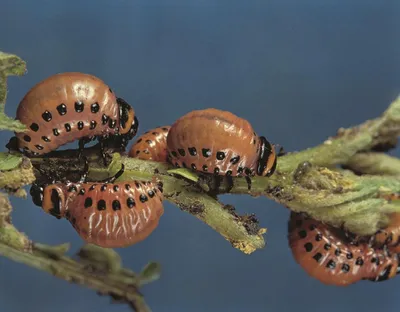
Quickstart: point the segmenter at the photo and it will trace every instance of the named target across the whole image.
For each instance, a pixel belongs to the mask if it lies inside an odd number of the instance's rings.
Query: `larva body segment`
[[[145,160],[152,160],[158,162],[167,162],[167,158],[168,154],[167,149],[167,137],[170,127],[171,126],[162,126],[150,130],[146,132],[138,138],[132,146],[128,154],[129,156]]]
[[[172,125],[167,138],[167,148],[171,163],[178,167],[185,167],[205,173],[212,173],[217,175],[248,176],[259,175],[270,176],[274,172],[276,165],[276,157],[274,147],[264,138],[257,135],[248,121],[226,111],[211,108],[209,109],[193,111],[181,117]]]
[[[53,184],[45,187],[43,193],[42,208],[47,212],[58,218],[67,218],[77,232],[86,242],[109,248],[126,247],[141,241],[150,235],[157,226],[160,218],[164,213],[163,204],[162,184],[142,181],[132,181],[133,182],[105,183],[96,183],[92,182],[82,183]]]
[[[18,148],[23,149],[27,155],[40,155],[48,153],[65,144],[81,138],[87,138],[115,136],[123,136],[124,143],[136,134],[138,123],[133,108],[122,99],[116,97],[110,88],[100,79],[92,75],[76,72],[67,72],[51,76],[35,85],[22,99],[17,109],[16,118],[27,127],[28,131],[15,134],[18,141]]]
[[[345,232],[307,217],[304,214],[292,212],[290,218],[288,230],[289,230],[288,240],[294,259],[309,275],[325,284],[340,286],[347,286],[362,280],[382,281],[395,277],[399,272],[399,258],[397,253],[392,253],[385,248],[379,248],[364,242],[353,241],[346,236]]]

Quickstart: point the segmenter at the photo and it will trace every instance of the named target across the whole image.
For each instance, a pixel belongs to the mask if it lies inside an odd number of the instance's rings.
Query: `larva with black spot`
[[[181,117],[172,125],[167,138],[167,147],[171,163],[178,167],[185,167],[205,173],[212,173],[217,175],[238,176],[270,176],[274,173],[277,163],[277,158],[274,147],[265,137],[257,135],[248,121],[233,114],[230,112],[211,108],[209,109],[193,111]]]
[[[83,145],[94,138],[105,139],[110,136],[119,137],[120,141],[125,145],[135,136],[138,129],[138,120],[132,107],[121,98],[117,98],[110,88],[100,79],[92,75],[76,72],[67,72],[53,75],[35,85],[22,99],[17,109],[16,118],[28,128],[26,132],[16,133],[18,148],[23,149],[25,153],[30,156],[42,155],[50,152],[67,143],[80,139],[80,149],[83,149]]]
[[[155,230],[164,211],[163,204],[163,191],[161,182],[130,181],[113,183],[122,174],[123,169],[115,176],[107,182],[61,183],[51,184],[44,187],[32,186],[31,193],[33,201],[36,205],[41,206],[44,211],[58,218],[66,218],[70,222],[82,239],[89,243],[108,248],[126,247],[137,243],[145,239]]]
[[[288,228],[288,240],[294,259],[309,275],[325,284],[340,286],[347,286],[362,280],[383,281],[395,277],[399,272],[399,257],[397,253],[391,253],[385,248],[380,248],[372,247],[366,243],[359,243],[353,242],[345,234],[345,232],[307,217],[303,214],[299,213],[291,212],[291,215]]]
[[[373,240],[375,244],[380,245],[386,245],[391,252],[395,252],[400,253],[400,213],[391,213],[389,216],[390,220],[388,226],[385,228],[380,230],[374,235]],[[400,193],[394,193],[380,196],[390,201],[396,201],[400,200]]]
[[[145,160],[152,160],[158,162],[167,162],[167,155],[168,157],[167,148],[167,137],[170,127],[171,126],[162,126],[150,130],[139,136],[135,142],[132,146],[128,154],[129,156]]]

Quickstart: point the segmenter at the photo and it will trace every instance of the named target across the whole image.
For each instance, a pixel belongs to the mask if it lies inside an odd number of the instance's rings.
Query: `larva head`
[[[277,164],[277,157],[274,146],[263,136],[259,137],[260,143],[260,152],[258,160],[257,169],[257,175],[262,176],[266,176],[268,177],[272,175],[275,171]]]
[[[62,187],[56,184],[46,186],[43,190],[42,201],[42,208],[46,213],[50,214],[58,219],[63,217],[65,213],[65,198],[64,193]]]
[[[119,107],[120,125],[120,133],[123,135],[129,135],[130,137],[129,139],[133,138],[136,134],[138,129],[138,122],[137,118],[133,109],[126,101],[121,98],[117,98],[117,103]]]

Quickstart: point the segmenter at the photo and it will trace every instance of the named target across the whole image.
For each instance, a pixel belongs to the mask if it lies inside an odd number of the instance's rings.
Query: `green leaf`
[[[0,153],[0,171],[4,171],[11,170],[17,167],[21,164],[22,160],[22,157],[7,153]]]
[[[185,168],[179,168],[175,169],[171,169],[167,171],[167,173],[172,174],[176,174],[186,178],[192,181],[197,182],[199,181],[199,178],[197,174],[190,170]]]
[[[7,77],[12,75],[15,76],[23,76],[26,72],[26,63],[22,59],[15,55],[6,53],[0,51],[0,130],[9,130],[18,132],[22,132],[26,129],[24,125],[18,121],[5,115],[4,113],[4,109],[7,96]]]
[[[139,277],[141,284],[146,284],[154,281],[159,279],[161,274],[161,266],[159,263],[155,262],[149,262],[143,269],[140,273]]]

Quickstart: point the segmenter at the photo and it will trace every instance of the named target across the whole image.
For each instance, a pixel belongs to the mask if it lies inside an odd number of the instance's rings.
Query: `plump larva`
[[[89,243],[108,248],[126,247],[144,240],[155,230],[164,211],[163,204],[163,191],[161,182],[130,181],[113,183],[122,174],[121,172],[108,182],[58,183],[40,187],[33,184],[31,191],[33,202],[46,212],[58,218],[66,218],[70,222],[82,239]]]
[[[132,107],[121,98],[117,98],[110,88],[100,79],[92,75],[76,72],[67,72],[54,75],[42,81],[36,85],[24,96],[17,109],[16,119],[21,121],[27,127],[28,131],[16,134],[18,141],[18,147],[24,150],[27,155],[35,156],[48,153],[67,143],[71,142],[77,139],[83,139],[80,143],[80,147],[83,148],[84,143],[96,137],[100,139],[115,136],[119,136],[123,145],[136,135],[138,127],[138,120]]]
[[[170,127],[170,126],[161,126],[148,131],[138,138],[131,148],[128,155],[131,157],[133,157],[145,160],[152,160],[158,162],[167,162],[167,155],[168,157],[167,148],[167,137]]]
[[[392,253],[386,248],[378,248],[367,243],[362,243],[352,242],[344,232],[340,230],[307,217],[302,214],[292,212],[289,224],[289,244],[294,258],[299,265],[311,276],[318,279],[321,283],[339,286],[346,286],[362,280],[383,281],[395,277],[399,272],[399,255],[396,253]]]
[[[167,138],[167,147],[171,163],[178,167],[182,167],[189,168],[206,173],[212,173],[217,175],[238,176],[252,176],[256,175],[265,176],[269,176],[273,174],[276,167],[277,159],[274,147],[263,136],[259,137],[254,131],[249,122],[229,112],[211,108],[209,109],[192,111],[180,118],[172,125]]]

